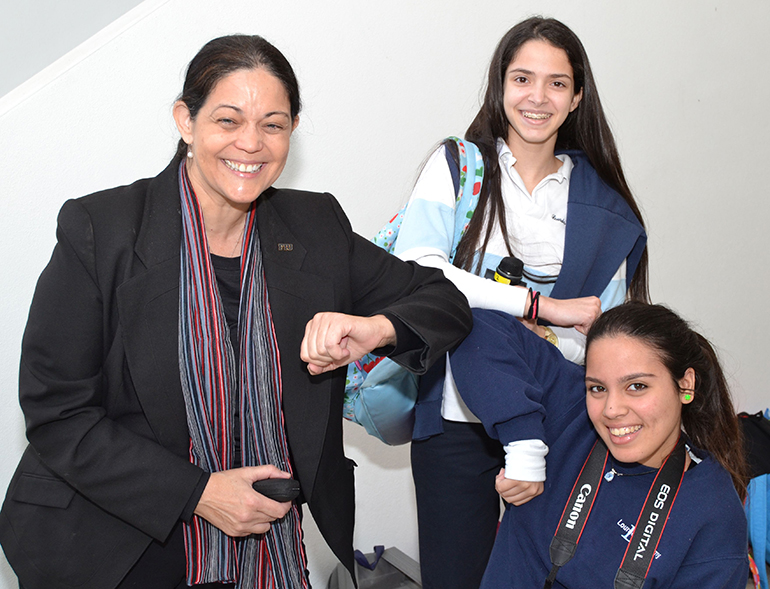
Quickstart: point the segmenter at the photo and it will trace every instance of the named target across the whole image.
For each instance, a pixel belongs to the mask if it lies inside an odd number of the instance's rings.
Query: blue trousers
[[[418,514],[420,561],[423,589],[478,589],[494,542],[500,515],[501,501],[494,487],[496,475],[504,464],[504,452],[500,442],[489,437],[481,424],[453,422],[444,420],[444,433],[421,441],[412,441],[411,454]]]

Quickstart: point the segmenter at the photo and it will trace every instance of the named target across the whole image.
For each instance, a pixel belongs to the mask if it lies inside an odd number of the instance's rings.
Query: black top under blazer
[[[179,158],[156,177],[70,201],[60,210],[55,251],[38,282],[23,340],[20,373],[20,396],[29,443],[10,485],[0,516],[0,543],[25,589],[77,588],[100,589],[115,587],[153,540],[164,541],[179,520],[204,473],[189,462],[189,438],[179,373],[178,329],[181,221],[178,175]],[[438,271],[399,261],[354,233],[336,200],[331,195],[270,188],[257,199],[258,225],[271,310],[279,346],[285,422],[294,470],[321,533],[338,558],[352,571],[353,563],[354,488],[352,462],[344,457],[341,416],[346,369],[311,377],[298,354],[306,323],[319,311],[335,311],[365,316],[385,311],[411,329],[425,345],[392,358],[420,374],[469,332],[472,319],[465,299]]]

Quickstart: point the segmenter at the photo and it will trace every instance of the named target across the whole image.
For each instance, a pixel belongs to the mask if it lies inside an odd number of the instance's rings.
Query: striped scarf
[[[210,257],[201,210],[182,161],[179,173],[183,231],[181,249],[179,324],[179,352],[180,372],[189,429],[191,462],[210,473],[233,468],[234,445],[234,404],[240,401],[240,435],[243,466],[272,464],[285,471],[291,472],[281,404],[281,383],[279,353],[270,313],[254,206],[246,220],[241,259],[241,290],[238,333],[241,366],[237,366]],[[240,538],[230,537],[197,515],[184,527],[187,558],[187,585],[213,582],[237,583],[237,589],[277,589],[310,587],[305,574],[306,563],[301,534],[298,508],[295,504],[284,518],[273,523],[268,533]]]

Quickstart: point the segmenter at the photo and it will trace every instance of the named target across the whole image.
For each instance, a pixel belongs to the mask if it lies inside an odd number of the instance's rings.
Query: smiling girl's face
[[[586,358],[586,402],[588,414],[596,430],[616,460],[628,463],[638,463],[658,469],[675,446],[680,433],[682,405],[692,401],[685,398],[686,391],[691,394],[695,384],[695,374],[692,368],[688,368],[683,378],[676,382],[660,359],[656,350],[637,338],[622,335],[603,337],[594,341],[588,350]]]
[[[565,51],[541,40],[529,40],[520,47],[506,70],[504,85],[503,103],[509,126],[507,143],[515,156],[518,147],[542,145],[553,151],[558,130],[571,112],[576,109],[582,96],[582,91],[575,93],[573,70]]]

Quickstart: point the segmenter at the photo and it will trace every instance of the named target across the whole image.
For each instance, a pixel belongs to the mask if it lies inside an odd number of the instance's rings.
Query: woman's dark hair
[[[280,51],[262,37],[255,35],[230,35],[213,39],[203,46],[189,64],[182,92],[177,100],[182,101],[188,108],[192,119],[195,119],[199,111],[218,82],[235,71],[263,68],[276,77],[285,88],[290,102],[290,112],[292,120],[299,114],[301,107],[299,87],[294,71],[288,61]],[[181,139],[177,151],[177,156],[186,154],[187,146]]]
[[[503,98],[506,70],[522,45],[530,40],[540,40],[565,51],[573,70],[575,94],[583,90],[583,96],[577,108],[569,114],[559,130],[556,143],[556,150],[578,149],[583,151],[602,180],[621,195],[644,227],[643,219],[624,176],[615,142],[603,111],[586,52],[575,33],[558,20],[533,17],[513,26],[500,41],[491,60],[483,105],[466,132],[466,138],[476,144],[482,153],[486,170],[476,214],[472,218],[466,233],[458,246],[454,265],[472,272],[476,250],[480,248],[476,273],[480,272],[481,262],[489,241],[494,224],[499,223],[508,251],[512,254],[507,231],[501,191],[501,171],[498,161],[497,140],[508,138],[509,122],[505,113]],[[648,282],[648,257],[646,247],[630,284],[629,295],[631,300],[649,301]]]
[[[689,324],[667,307],[632,301],[609,310],[601,315],[593,324],[587,336],[587,351],[598,338],[625,336],[635,338],[654,349],[676,384],[690,367],[696,372],[693,401],[682,405],[682,422],[685,431],[696,446],[709,452],[730,475],[741,499],[745,499],[747,482],[749,478],[742,433],[731,399],[728,387],[716,353],[708,340],[692,329]]]

